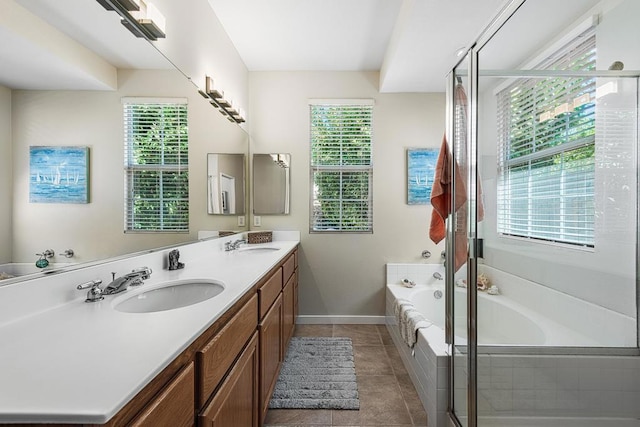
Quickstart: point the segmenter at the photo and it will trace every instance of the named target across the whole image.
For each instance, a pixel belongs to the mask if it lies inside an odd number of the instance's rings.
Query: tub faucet
[[[129,273],[115,279],[115,273],[112,273],[114,277],[111,283],[106,286],[103,292],[104,295],[110,295],[119,293],[125,291],[130,286],[137,286],[143,284],[143,280],[148,279],[152,273],[152,270],[148,267],[142,267],[133,270]]]

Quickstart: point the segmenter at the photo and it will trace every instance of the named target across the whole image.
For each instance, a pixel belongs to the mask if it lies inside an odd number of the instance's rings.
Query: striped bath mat
[[[350,338],[330,337],[293,337],[290,342],[284,362],[268,408],[307,409],[359,409],[359,404],[352,343]]]

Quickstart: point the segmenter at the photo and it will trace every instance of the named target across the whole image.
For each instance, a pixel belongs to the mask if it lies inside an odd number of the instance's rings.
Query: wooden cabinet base
[[[258,337],[255,333],[233,368],[210,403],[198,417],[198,427],[258,427],[258,401],[259,397],[258,390]]]
[[[158,397],[157,397],[130,423],[131,427],[153,427],[164,426],[187,427],[193,426],[194,420],[193,411],[195,396],[194,363],[191,362],[168,384]]]

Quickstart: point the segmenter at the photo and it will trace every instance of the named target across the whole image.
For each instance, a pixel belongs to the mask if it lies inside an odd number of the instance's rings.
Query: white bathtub
[[[636,347],[636,332],[635,319],[507,273],[482,265],[478,269],[485,273],[500,290],[500,295],[490,295],[484,292],[478,292],[478,344],[484,345],[575,347]],[[445,274],[441,266],[420,265],[424,271],[431,270],[431,274],[419,273],[414,266],[403,264],[388,264],[395,267],[395,273],[389,271],[387,283],[394,298],[407,298],[435,325],[444,329],[444,310],[445,298],[435,299],[432,293],[437,289],[444,291],[443,281],[434,279],[431,275],[436,271]],[[455,288],[456,344],[464,344],[466,335],[466,289]],[[412,276],[416,276],[416,288],[406,288],[400,285],[401,277],[413,280]]]
[[[72,265],[72,263],[52,263],[47,267],[43,269],[36,267],[35,263],[12,263],[0,264],[0,273],[4,273],[10,276],[14,277],[18,277],[26,275],[41,273],[47,273],[60,268]]]
[[[478,295],[479,352],[478,363],[478,406],[480,415],[495,420],[498,426],[507,417],[525,417],[525,426],[534,417],[555,414],[561,417],[552,421],[558,426],[570,425],[603,426],[625,425],[609,420],[613,417],[636,419],[628,425],[640,425],[640,375],[640,356],[543,355],[531,354],[513,354],[510,349],[525,346],[575,347],[621,346],[620,342],[636,344],[628,329],[634,320],[622,315],[518,278],[511,283],[499,283],[510,275],[483,266],[489,277],[494,278],[505,294],[494,296],[483,293]],[[444,283],[431,277],[435,271],[443,273],[441,265],[387,264],[386,309],[387,327],[400,353],[428,415],[430,426],[447,426],[448,370],[450,347],[445,343],[444,324],[444,296],[438,300],[433,296],[436,290],[444,291]],[[394,314],[394,301],[399,298],[409,299],[433,324],[420,330],[413,354],[400,337]],[[456,288],[456,296],[460,301],[456,308],[456,343],[464,345],[466,333],[466,289]],[[455,382],[456,394],[466,395],[466,381]],[[415,288],[406,288],[399,284],[404,277],[417,282]],[[483,351],[482,346],[505,347],[504,353]],[[456,366],[457,378],[465,378],[465,366]],[[595,322],[599,324],[597,328],[588,328]],[[543,313],[531,307],[538,307]]]

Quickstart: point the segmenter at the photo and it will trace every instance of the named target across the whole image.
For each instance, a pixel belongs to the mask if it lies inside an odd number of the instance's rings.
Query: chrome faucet
[[[129,273],[115,279],[115,273],[112,273],[114,277],[111,283],[106,286],[103,292],[104,295],[110,295],[119,293],[125,291],[130,286],[137,286],[143,284],[143,280],[148,279],[152,273],[152,270],[148,267],[142,267],[133,270]]]
[[[96,302],[100,301],[104,299],[103,294],[103,289],[98,286],[102,283],[102,279],[96,279],[80,284],[75,288],[79,290],[88,289],[87,296],[85,302]]]
[[[226,242],[225,245],[225,251],[231,251],[235,250],[239,248],[241,244],[247,243],[247,239],[239,239],[233,242]]]

